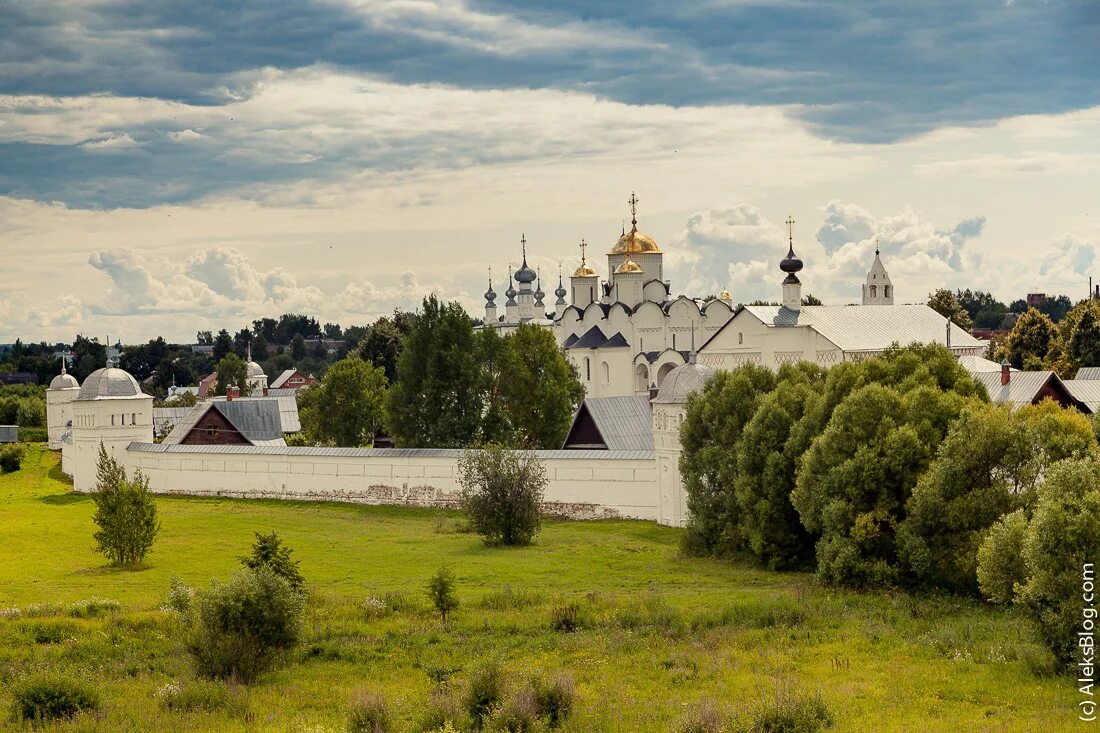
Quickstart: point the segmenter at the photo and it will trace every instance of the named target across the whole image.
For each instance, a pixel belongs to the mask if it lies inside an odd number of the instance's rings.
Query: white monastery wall
[[[131,443],[122,459],[128,471],[142,470],[155,493],[256,498],[345,501],[357,503],[441,507],[455,507],[460,489],[457,479],[460,450],[363,449],[284,447],[158,445],[150,443]],[[549,514],[577,519],[624,518],[658,520],[657,465],[653,451],[537,451],[549,476],[543,507]]]

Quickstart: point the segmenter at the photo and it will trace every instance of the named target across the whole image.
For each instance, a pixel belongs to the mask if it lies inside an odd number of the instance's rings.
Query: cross
[[[876,237],[876,247],[875,252],[877,257],[880,254],[879,249],[879,239],[880,238]]]
[[[787,224],[789,236],[789,242],[793,249],[793,227],[795,220],[789,215],[785,223]]]
[[[582,264],[584,264],[586,260],[585,259],[585,250],[588,245],[583,238],[579,246],[582,252]]]
[[[521,243],[524,262],[526,261],[525,258],[525,246],[526,244],[525,233],[521,233]]]
[[[630,204],[632,213],[632,223],[636,224],[636,211],[638,200],[635,193],[633,191],[628,203]]]

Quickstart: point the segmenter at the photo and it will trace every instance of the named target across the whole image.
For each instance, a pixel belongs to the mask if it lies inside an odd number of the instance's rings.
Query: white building
[[[72,403],[72,422],[71,443],[63,443],[62,470],[73,478],[75,491],[92,491],[95,486],[99,445],[103,445],[108,454],[125,465],[127,458],[127,447],[132,443],[153,443],[153,397],[143,393],[134,377],[120,368],[109,366],[90,373]]]
[[[522,264],[513,274],[509,265],[509,286],[505,293],[506,298],[504,315],[499,315],[495,301],[497,296],[492,286],[492,274],[490,268],[488,289],[484,296],[486,300],[484,326],[499,329],[503,336],[522,324],[537,325],[551,329],[555,324],[554,320],[546,313],[544,300],[545,294],[541,287],[541,276],[528,266],[526,259],[526,239],[524,234],[521,238]]]
[[[73,375],[67,373],[63,359],[61,373],[52,379],[46,393],[46,401],[48,440],[48,448],[56,450],[61,448],[63,439],[72,426],[72,403],[79,393],[80,385]]]
[[[247,379],[249,387],[249,393],[257,395],[263,394],[268,388],[268,379],[260,364],[252,360],[251,355],[251,348],[249,344],[248,351],[248,359],[246,364],[247,372]]]

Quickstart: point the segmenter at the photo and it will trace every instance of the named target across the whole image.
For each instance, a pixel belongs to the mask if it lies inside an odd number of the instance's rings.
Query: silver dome
[[[265,376],[263,369],[259,364],[253,361],[248,361],[246,365],[247,369],[247,376],[252,377]]]
[[[715,368],[691,361],[675,368],[666,375],[653,402],[664,404],[684,404],[691,393],[701,390],[708,378],[716,372]]]
[[[48,390],[56,390],[79,389],[80,385],[76,378],[67,373],[63,373],[54,377],[51,381]]]
[[[141,390],[135,378],[123,369],[112,367],[107,367],[96,370],[89,375],[81,387],[77,400],[90,400],[116,398],[142,398],[147,397]]]

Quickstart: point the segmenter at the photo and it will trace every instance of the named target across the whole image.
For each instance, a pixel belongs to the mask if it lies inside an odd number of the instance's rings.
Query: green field
[[[95,681],[104,697],[102,712],[47,729],[91,731],[344,731],[350,695],[362,687],[380,689],[394,708],[401,730],[409,730],[433,685],[425,669],[458,668],[451,683],[460,688],[480,660],[499,658],[512,679],[566,669],[577,682],[579,705],[564,731],[668,731],[702,700],[710,699],[746,717],[777,691],[820,693],[834,715],[836,731],[1054,731],[1074,728],[1076,695],[1072,678],[1050,674],[1052,664],[1023,618],[969,601],[891,593],[845,593],[817,587],[808,575],[771,573],[740,565],[680,557],[677,531],[647,522],[548,522],[532,548],[488,549],[451,514],[428,510],[331,504],[172,498],[157,499],[163,528],[144,570],[112,570],[92,551],[92,501],[70,492],[53,454],[32,449],[21,471],[0,477],[0,609],[58,603],[58,607],[0,620],[0,730],[10,723],[10,683],[31,670],[58,669]],[[253,532],[276,530],[294,550],[311,588],[305,642],[285,667],[238,691],[226,709],[183,713],[163,710],[154,693],[168,683],[193,679],[174,614],[160,610],[171,575],[195,587],[227,576],[250,547]],[[462,605],[444,629],[427,607],[425,579],[445,561],[456,571]],[[585,626],[573,634],[550,630],[550,609],[568,599],[580,602]],[[120,600],[122,611],[91,619],[71,618],[65,605],[94,597]],[[367,613],[367,599],[400,590],[415,606],[379,618]]]

